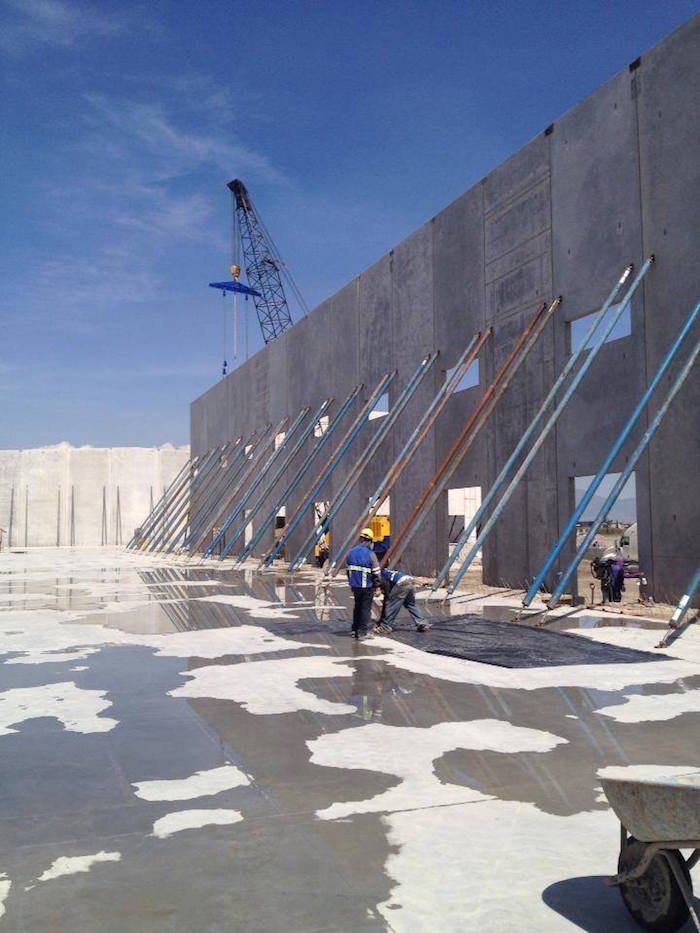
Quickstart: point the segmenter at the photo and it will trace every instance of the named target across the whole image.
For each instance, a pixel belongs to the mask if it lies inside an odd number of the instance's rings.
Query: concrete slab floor
[[[0,555],[0,931],[179,933],[183,931],[460,931],[637,930],[617,892],[602,883],[616,868],[619,827],[600,790],[600,776],[617,769],[649,775],[699,769],[700,629],[693,625],[669,648],[669,660],[509,668],[437,655],[386,637],[357,645],[349,637],[348,589],[342,580],[320,587],[317,574],[261,574],[110,549],[45,549]],[[654,651],[661,625],[562,610],[553,627],[617,646]],[[487,596],[422,601],[430,615],[481,611],[485,618],[512,618],[518,598]]]

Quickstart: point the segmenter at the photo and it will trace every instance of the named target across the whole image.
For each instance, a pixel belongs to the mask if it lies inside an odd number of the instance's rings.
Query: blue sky
[[[231,203],[226,181],[243,178],[311,308],[389,249],[589,92],[693,14],[697,4],[684,0],[591,2],[334,2],[80,2],[76,0],[0,0],[0,112],[2,163],[0,402],[0,447],[28,447],[60,442],[105,446],[186,443],[189,438],[189,402],[219,378],[222,354],[222,301],[206,284],[225,277],[230,260]],[[256,321],[250,327],[250,352],[261,345]]]

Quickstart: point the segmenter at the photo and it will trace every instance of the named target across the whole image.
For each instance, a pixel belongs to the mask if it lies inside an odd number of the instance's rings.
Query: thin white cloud
[[[111,156],[123,159],[131,158],[152,160],[151,171],[160,179],[172,178],[203,166],[217,167],[225,173],[252,174],[278,184],[285,179],[265,156],[239,142],[232,127],[229,115],[218,110],[213,98],[214,90],[210,86],[206,106],[191,120],[197,124],[197,131],[178,125],[173,111],[181,112],[185,102],[181,99],[169,106],[159,101],[115,98],[93,93],[85,93],[85,99],[91,109],[87,117],[92,130],[87,141],[91,148],[100,149],[106,145]],[[219,124],[206,130],[200,128],[216,120]]]
[[[125,16],[84,4],[79,5],[60,0],[3,0],[4,17],[0,27],[0,46],[7,54],[20,56],[46,46],[70,48],[89,40],[112,37],[124,31],[129,23]]]
[[[10,317],[29,319],[49,327],[60,318],[62,327],[81,332],[99,327],[101,313],[125,303],[149,302],[173,285],[172,269],[166,281],[164,258],[199,243],[215,255],[228,240],[229,233],[218,220],[221,205],[214,198],[227,199],[224,182],[235,175],[262,180],[267,183],[286,184],[282,175],[263,154],[239,141],[230,106],[231,93],[208,76],[192,74],[162,77],[157,82],[147,77],[141,87],[133,77],[128,97],[85,92],[82,120],[63,152],[63,172],[47,181],[45,226],[62,248],[36,265],[30,282],[14,295],[9,288],[1,303]],[[214,176],[222,181],[214,194],[203,180]]]

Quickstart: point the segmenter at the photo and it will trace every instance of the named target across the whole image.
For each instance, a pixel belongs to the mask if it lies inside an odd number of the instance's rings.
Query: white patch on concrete
[[[484,794],[467,786],[442,783],[435,774],[434,763],[447,752],[456,749],[487,750],[505,753],[549,751],[566,740],[547,732],[514,726],[502,720],[488,719],[463,722],[443,722],[428,728],[400,727],[375,724],[324,735],[307,743],[312,753],[311,760],[314,764],[337,768],[375,771],[396,776],[402,781],[399,785],[367,800],[336,803],[315,814],[323,820],[340,819],[356,813],[398,811],[476,801],[488,799]]]
[[[243,772],[233,765],[225,765],[221,767],[197,772],[187,778],[166,780],[156,780],[133,783],[136,796],[147,801],[164,801],[187,800],[203,796],[215,795],[223,791],[250,784],[250,780]]]
[[[121,853],[101,851],[95,854],[73,857],[60,857],[53,862],[50,868],[45,871],[36,881],[40,882],[51,880],[61,877],[90,871],[94,864],[102,862],[117,862],[121,860]]]
[[[168,814],[155,822],[153,829],[153,835],[162,839],[166,838],[178,832],[190,829],[200,828],[209,825],[230,825],[240,821],[244,818],[238,811],[230,809],[189,809]]]
[[[5,873],[0,873],[0,919],[2,918],[6,911],[4,904],[9,894],[12,883],[11,881]]]
[[[15,611],[0,614],[0,654],[18,653],[17,657],[6,659],[7,664],[30,663],[34,664],[84,659],[103,647],[120,646],[153,648],[158,656],[215,658],[227,655],[247,655],[292,650],[309,647],[327,651],[329,646],[317,645],[282,638],[254,625],[246,625],[161,634],[143,634],[126,632],[98,624],[77,622],[74,614],[43,610],[33,612]]]
[[[700,712],[700,690],[652,695],[636,695],[625,697],[623,702],[595,710],[598,714],[625,723],[633,723],[670,720],[686,713],[695,713]]]
[[[301,680],[346,677],[352,675],[353,669],[343,662],[351,659],[305,656],[283,659],[275,659],[231,665],[212,665],[181,672],[191,680],[170,692],[173,697],[226,699],[238,702],[250,713],[266,715],[307,710],[334,715],[356,712],[352,705],[322,699],[297,685]]]
[[[542,895],[549,886],[575,878],[614,873],[617,858],[619,831],[615,818],[607,811],[584,812],[568,818],[544,813],[531,804],[487,799],[481,802],[395,813],[382,817],[390,852],[384,867],[393,884],[389,897],[377,908],[395,933],[414,933],[439,929],[441,933],[462,933],[466,930],[483,931],[528,931],[580,929],[548,905]],[[610,895],[609,929],[627,929],[628,916],[620,898]],[[601,881],[602,896],[607,893]]]
[[[118,724],[116,720],[99,716],[103,712],[111,706],[111,702],[105,699],[106,691],[80,689],[72,682],[62,682],[34,687],[10,689],[0,693],[0,736],[20,731],[11,726],[33,719],[48,717],[58,719],[67,731],[86,733],[110,731]]]

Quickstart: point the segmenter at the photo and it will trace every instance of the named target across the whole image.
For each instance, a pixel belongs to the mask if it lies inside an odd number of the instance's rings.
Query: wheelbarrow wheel
[[[675,861],[692,890],[690,875],[681,853],[677,850],[668,850],[665,854],[657,853],[652,859],[646,871],[641,877],[622,883],[619,887],[625,905],[636,922],[645,929],[662,933],[672,933],[682,927],[689,915],[689,910],[669,863],[668,858]],[[630,870],[640,862],[647,846],[643,843],[631,838],[620,854],[617,868],[620,873]]]

